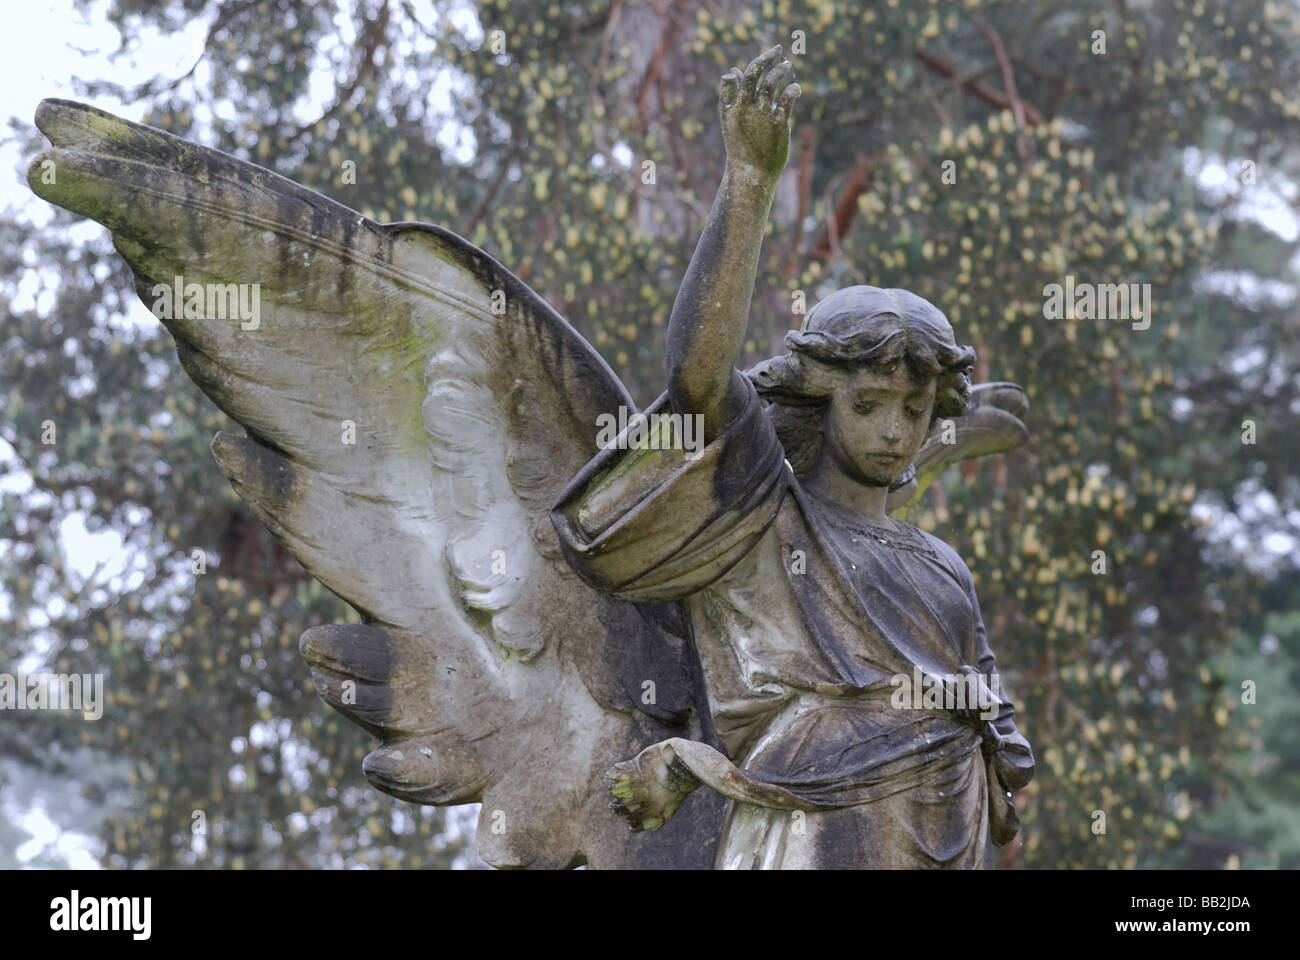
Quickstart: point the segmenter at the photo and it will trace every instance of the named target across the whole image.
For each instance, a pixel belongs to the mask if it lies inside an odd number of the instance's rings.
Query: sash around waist
[[[852,697],[831,697],[802,692],[786,702],[738,764],[753,779],[779,786],[820,808],[837,808],[872,802],[924,783],[980,749],[981,731],[946,710],[896,708],[891,702],[892,687],[874,688]],[[728,704],[715,714],[721,732],[728,719],[744,723],[745,710],[736,710],[741,704]]]

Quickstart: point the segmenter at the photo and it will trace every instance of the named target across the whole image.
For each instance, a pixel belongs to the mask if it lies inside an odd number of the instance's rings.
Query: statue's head
[[[859,285],[842,289],[825,298],[808,314],[801,330],[787,334],[785,342],[791,353],[763,362],[747,372],[761,397],[773,404],[769,411],[796,475],[807,477],[822,456],[833,458],[836,466],[854,479],[873,486],[899,486],[912,478],[912,459],[937,419],[962,415],[969,406],[974,349],[957,344],[950,322],[934,305],[908,291]]]

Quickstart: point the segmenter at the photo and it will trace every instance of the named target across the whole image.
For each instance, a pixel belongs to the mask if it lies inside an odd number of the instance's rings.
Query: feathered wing
[[[577,579],[564,562],[546,510],[563,485],[596,453],[597,417],[633,403],[606,364],[564,320],[498,262],[449,231],[422,224],[381,225],[265,169],[77,103],[46,100],[36,121],[54,147],[30,166],[29,181],[37,195],[107,225],[136,277],[138,293],[173,333],[183,367],[208,396],[249,431],[247,437],[218,434],[212,452],[235,489],[314,576],[361,612],[365,623],[312,628],[300,643],[322,697],[382,741],[363,766],[372,784],[397,797],[433,805],[482,801],[478,848],[485,860],[501,866],[627,865],[679,859],[716,831],[709,806],[658,840],[630,839],[607,807],[603,771],[652,741],[692,732],[692,679],[683,642],[659,625],[672,620],[603,596]]]

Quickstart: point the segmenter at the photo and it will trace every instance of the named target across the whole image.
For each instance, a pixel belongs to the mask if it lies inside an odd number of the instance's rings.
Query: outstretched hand
[[[720,111],[728,165],[734,168],[755,170],[774,181],[784,169],[788,155],[791,111],[794,100],[801,94],[800,86],[794,79],[794,70],[790,61],[782,58],[782,46],[777,45],[754,59],[744,71],[732,69],[720,79]]]

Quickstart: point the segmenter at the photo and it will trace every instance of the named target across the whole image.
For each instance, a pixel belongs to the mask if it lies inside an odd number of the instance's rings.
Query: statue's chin
[[[876,458],[872,458],[866,462],[857,463],[853,472],[853,479],[862,485],[874,487],[891,487],[906,471],[908,462],[900,458],[896,462],[890,461],[881,461]]]

